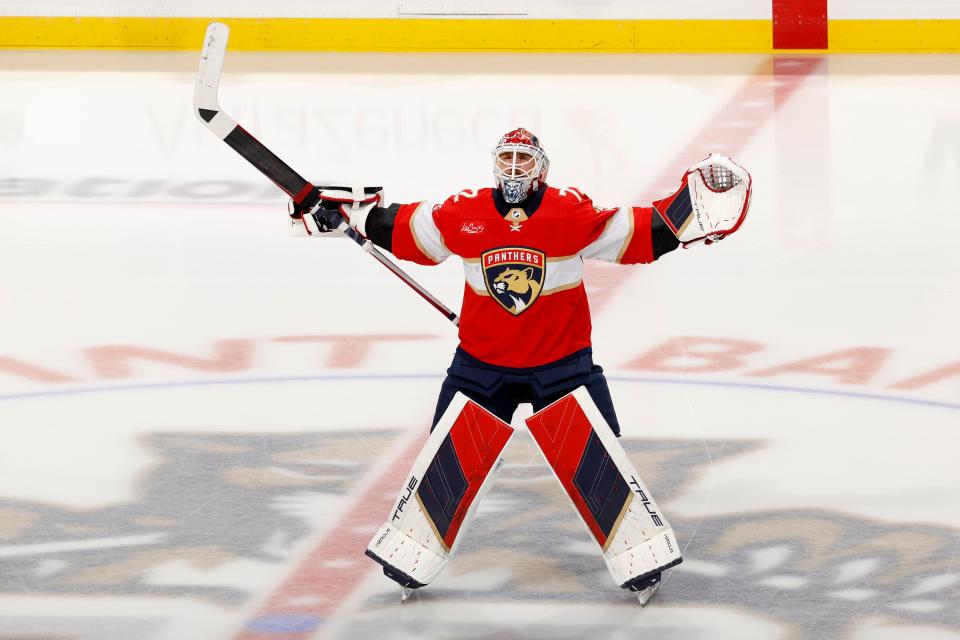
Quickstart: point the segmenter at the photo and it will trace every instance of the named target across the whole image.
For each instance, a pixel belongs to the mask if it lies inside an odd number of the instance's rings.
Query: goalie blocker
[[[457,393],[424,445],[413,466],[386,523],[377,531],[366,550],[366,555],[382,565],[384,574],[406,589],[416,589],[429,584],[442,570],[455,549],[481,498],[489,489],[496,474],[491,472],[497,464],[503,450],[514,433],[511,427],[460,393]]]
[[[527,419],[528,429],[588,529],[600,546],[609,571],[618,585],[632,591],[643,591],[660,582],[660,572],[682,562],[679,545],[670,526],[585,388],[580,387]]]

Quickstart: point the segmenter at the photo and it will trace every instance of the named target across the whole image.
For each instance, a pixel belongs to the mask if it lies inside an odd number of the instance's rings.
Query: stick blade
[[[218,89],[229,36],[229,27],[222,23],[214,22],[209,25],[206,32],[201,55],[198,75],[194,95],[194,105],[196,114],[205,124],[209,123],[220,109],[218,101]]]

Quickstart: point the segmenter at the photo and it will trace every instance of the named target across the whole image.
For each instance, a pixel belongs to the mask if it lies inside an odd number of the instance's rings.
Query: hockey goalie
[[[207,28],[194,97],[195,114],[204,125],[291,197],[290,227],[294,235],[314,236],[338,229],[459,326],[460,343],[441,386],[430,433],[383,525],[373,536],[365,552],[407,593],[433,582],[454,554],[482,497],[493,483],[503,452],[513,433],[510,423],[519,403],[530,403],[536,413],[525,422],[535,442],[598,548],[616,585],[636,593],[644,605],[659,588],[662,572],[682,562],[681,548],[668,521],[617,440],[621,429],[602,368],[593,363],[590,312],[582,279],[585,258],[621,264],[648,264],[684,245],[711,244],[737,231],[747,215],[751,196],[751,175],[725,156],[712,155],[688,169],[674,194],[646,206],[597,207],[581,190],[548,186],[549,160],[537,136],[520,127],[501,136],[493,151],[494,187],[464,190],[441,203],[386,204],[380,187],[315,187],[222,111],[217,94],[230,29],[217,22]],[[418,264],[435,265],[456,254],[463,262],[465,281],[462,309],[459,317],[410,278],[376,247]]]
[[[670,525],[617,441],[621,429],[602,369],[592,361],[590,312],[582,278],[585,258],[624,264],[648,264],[683,245],[716,242],[738,230],[750,206],[750,174],[726,157],[713,155],[687,170],[674,194],[649,206],[598,207],[578,188],[557,189],[547,184],[549,160],[537,136],[520,127],[502,136],[493,151],[494,187],[462,191],[441,203],[385,204],[375,188],[319,189],[319,202],[312,210],[293,211],[291,222],[297,232],[310,236],[330,229],[344,218],[356,232],[399,258],[426,265],[439,264],[454,254],[463,260],[465,283],[458,348],[439,392],[432,433],[405,486],[392,514],[368,546],[367,554],[384,567],[384,573],[406,589],[422,588],[441,572],[478,501],[489,486],[500,452],[512,433],[509,424],[519,404],[530,403],[536,413],[526,422],[531,434],[599,548],[617,585],[638,593],[642,604],[656,591],[663,571],[681,562],[680,548]],[[475,435],[471,442],[490,443],[481,453],[454,435],[467,421]]]

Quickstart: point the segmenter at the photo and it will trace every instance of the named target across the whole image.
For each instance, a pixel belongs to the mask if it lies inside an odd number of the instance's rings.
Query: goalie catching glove
[[[382,187],[372,187],[318,186],[317,191],[318,203],[308,210],[291,201],[288,207],[291,235],[298,236],[308,236],[335,231],[344,221],[362,235],[366,236],[365,222],[370,212],[383,201]]]
[[[683,177],[680,188],[672,196],[652,203],[656,210],[684,246],[703,240],[707,245],[737,231],[747,214],[752,193],[751,177],[747,171],[725,156],[711,153],[706,159],[690,168]]]

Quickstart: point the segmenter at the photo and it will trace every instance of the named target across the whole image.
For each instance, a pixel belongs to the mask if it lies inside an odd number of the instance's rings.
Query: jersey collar
[[[547,190],[547,186],[543,185],[530,196],[520,203],[507,203],[504,199],[501,190],[497,188],[493,190],[493,197],[496,209],[501,216],[505,216],[512,210],[518,208],[522,208],[525,214],[529,217],[533,215],[539,207]]]

